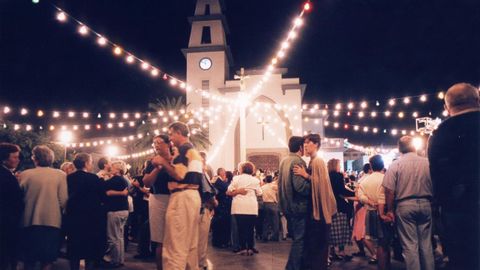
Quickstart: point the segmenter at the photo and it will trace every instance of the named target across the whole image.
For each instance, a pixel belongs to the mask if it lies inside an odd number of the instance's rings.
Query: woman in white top
[[[254,251],[254,226],[256,218],[258,214],[258,207],[257,196],[262,195],[262,191],[260,187],[260,181],[251,175],[256,171],[254,165],[250,162],[240,163],[239,167],[240,175],[234,177],[228,188],[227,195],[233,196],[231,212],[237,222],[239,237],[240,250],[237,254],[248,255],[253,255]]]

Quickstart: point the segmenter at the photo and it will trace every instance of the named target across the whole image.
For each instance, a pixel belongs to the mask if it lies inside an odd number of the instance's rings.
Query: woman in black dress
[[[89,172],[92,168],[92,159],[90,155],[84,153],[76,154],[73,162],[77,170],[73,173],[67,176],[69,199],[67,205],[66,219],[67,243],[67,255],[70,262],[70,269],[75,270],[79,269],[81,259],[85,259],[86,263],[85,269],[91,269],[93,266],[93,262],[100,260],[105,250],[105,235],[106,217],[105,212],[102,206],[102,200],[104,192],[103,181],[94,174]]]
[[[217,177],[214,183],[214,185],[218,192],[216,196],[218,203],[212,222],[212,246],[219,248],[225,248],[229,246],[230,242],[230,226],[231,212],[230,214],[232,197],[226,195],[227,190],[230,183],[227,178],[226,172],[224,168],[219,168],[217,171]]]

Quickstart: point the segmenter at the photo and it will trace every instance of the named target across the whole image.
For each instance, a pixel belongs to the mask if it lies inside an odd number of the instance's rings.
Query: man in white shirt
[[[367,207],[366,222],[366,241],[377,240],[378,246],[377,250],[378,268],[382,270],[386,269],[390,269],[390,256],[389,247],[391,240],[393,230],[391,225],[392,219],[385,215],[385,193],[382,184],[384,176],[381,172],[384,168],[384,163],[380,155],[376,155],[371,157],[369,161],[372,167],[373,173],[365,178],[359,185],[358,194],[359,200]]]

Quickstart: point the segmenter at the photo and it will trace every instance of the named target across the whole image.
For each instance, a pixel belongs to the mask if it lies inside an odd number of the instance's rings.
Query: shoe
[[[146,259],[152,257],[146,254],[138,254],[132,257],[135,259]]]
[[[253,253],[258,254],[259,252],[256,248],[252,248],[250,249]]]
[[[239,248],[235,248],[237,249],[233,249],[232,251],[233,253],[237,253],[242,250]]]
[[[249,256],[253,256],[254,254],[255,253],[251,250],[247,250],[247,254],[245,255]]]
[[[332,260],[335,261],[341,261],[345,258],[343,256],[335,254],[332,255]]]
[[[365,252],[355,252],[357,253],[353,253],[352,256],[357,257],[365,257],[366,256]]]
[[[123,266],[123,264],[111,263],[106,264],[102,265],[102,268],[109,269],[114,269],[119,268]]]
[[[344,255],[346,256],[343,256],[343,261],[347,262],[352,260],[353,256],[348,255]]]
[[[375,258],[371,258],[368,262],[368,264],[372,265],[376,265],[378,262],[379,261]]]
[[[241,255],[247,255],[248,251],[249,250],[243,249],[245,250],[241,250],[237,252],[236,253],[236,254]]]

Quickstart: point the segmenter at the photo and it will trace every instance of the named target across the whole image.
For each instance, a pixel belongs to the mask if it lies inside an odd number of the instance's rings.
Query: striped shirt
[[[198,189],[201,183],[202,178],[203,174],[203,164],[202,159],[198,151],[194,147],[191,143],[185,143],[178,148],[180,154],[174,159],[173,163],[176,173],[180,176],[181,180],[169,179],[168,186],[169,190],[182,189]]]

